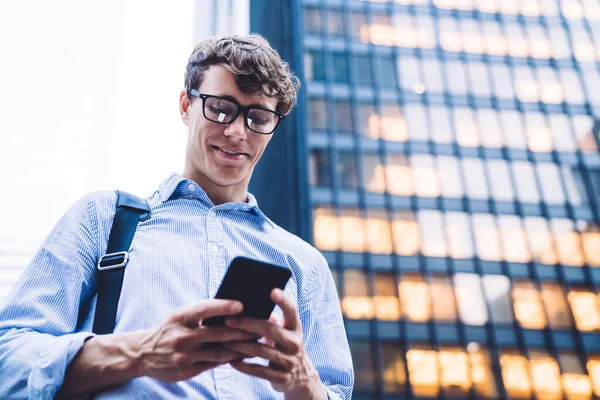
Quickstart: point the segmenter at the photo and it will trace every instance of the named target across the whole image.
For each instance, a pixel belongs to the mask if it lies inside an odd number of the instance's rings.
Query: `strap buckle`
[[[98,262],[97,267],[98,271],[115,269],[125,267],[129,259],[129,255],[127,251],[119,252],[103,255]]]

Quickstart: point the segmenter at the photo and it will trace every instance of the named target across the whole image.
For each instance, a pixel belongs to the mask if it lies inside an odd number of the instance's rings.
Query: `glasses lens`
[[[210,120],[214,122],[221,123],[229,123],[237,113],[238,109],[236,105],[230,101],[220,98],[209,97],[205,99],[204,108],[205,117]]]
[[[263,133],[267,134],[272,132],[275,128],[279,119],[278,115],[270,111],[265,110],[261,109],[249,109],[248,112],[247,119],[248,127],[252,130],[259,133]]]

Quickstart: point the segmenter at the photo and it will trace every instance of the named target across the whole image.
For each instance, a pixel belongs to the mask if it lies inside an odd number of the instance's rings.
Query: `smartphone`
[[[232,261],[214,298],[238,300],[243,304],[243,311],[239,315],[268,320],[276,304],[271,300],[270,293],[275,288],[284,289],[291,275],[291,271],[287,268],[244,257],[236,257]],[[224,326],[226,316],[216,316],[202,320],[202,325],[209,326]]]

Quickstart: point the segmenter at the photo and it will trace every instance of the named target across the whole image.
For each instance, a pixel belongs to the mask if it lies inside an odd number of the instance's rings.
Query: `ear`
[[[186,90],[182,90],[180,94],[180,99],[179,106],[180,114],[181,118],[185,125],[189,126],[189,114],[191,110],[191,102],[187,94]]]

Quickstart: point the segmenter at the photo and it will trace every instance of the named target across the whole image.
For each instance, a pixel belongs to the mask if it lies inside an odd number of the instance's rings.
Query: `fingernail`
[[[240,312],[242,311],[243,307],[243,306],[240,302],[236,302],[231,306],[230,310],[235,313]]]
[[[274,289],[273,296],[274,300],[277,301],[281,300],[282,293],[280,289]]]

